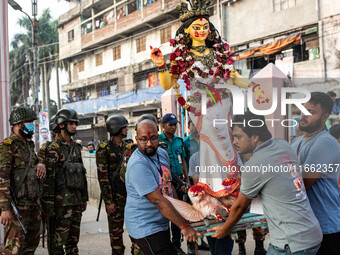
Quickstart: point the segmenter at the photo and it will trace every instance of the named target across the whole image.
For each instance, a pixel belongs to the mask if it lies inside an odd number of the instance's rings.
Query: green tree
[[[18,24],[25,29],[25,33],[19,33],[14,35],[14,38],[11,43],[12,49],[10,52],[10,72],[11,94],[11,101],[12,105],[18,103],[20,104],[25,103],[25,99],[29,96],[29,89],[33,87],[33,56],[31,23],[27,16],[19,19]],[[49,9],[45,9],[39,19],[39,25],[37,37],[38,47],[38,68],[43,81],[48,87],[51,77],[51,73],[53,68],[57,62],[59,50],[58,43],[57,45],[58,39],[57,20],[53,20]]]

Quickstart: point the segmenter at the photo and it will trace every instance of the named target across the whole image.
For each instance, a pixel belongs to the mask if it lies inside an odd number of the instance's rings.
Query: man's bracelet
[[[167,71],[168,69],[166,65],[159,67],[157,67],[157,71],[161,73],[163,73]]]
[[[181,231],[188,227],[189,225],[189,223],[188,223],[181,228],[180,229]]]

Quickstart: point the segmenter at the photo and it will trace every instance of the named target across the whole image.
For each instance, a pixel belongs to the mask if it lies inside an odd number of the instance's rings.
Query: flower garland
[[[213,75],[213,79],[217,79],[221,78],[230,79],[230,70],[228,67],[233,64],[235,60],[231,57],[235,56],[229,50],[229,46],[226,41],[223,37],[219,43],[214,37],[214,43],[215,43],[212,47],[214,54],[214,58],[213,67],[217,67],[215,72],[210,67],[210,69],[205,66],[200,62],[195,62],[195,61],[190,54],[190,50],[184,43],[184,38],[183,34],[181,34],[170,40],[170,45],[174,47],[173,51],[170,56],[171,68],[171,72],[173,76],[177,79],[181,79],[185,82],[187,91],[190,91],[191,85],[190,78],[193,78],[197,75],[203,78],[207,78]],[[195,107],[191,107],[183,97],[179,90],[180,86],[177,82],[173,87],[176,92],[176,96],[177,100],[182,107],[189,112],[196,113]]]

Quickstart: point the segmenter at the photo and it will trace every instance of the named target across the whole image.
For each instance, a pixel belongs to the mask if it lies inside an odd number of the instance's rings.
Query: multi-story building
[[[80,113],[82,124],[79,128],[78,136],[86,142],[93,138],[106,139],[106,134],[104,127],[106,117],[111,114],[118,113],[125,115],[133,126],[140,114],[151,113],[160,118],[161,110],[161,95],[165,92],[159,85],[158,75],[154,64],[150,59],[150,45],[161,48],[167,60],[171,51],[169,41],[174,34],[178,24],[176,6],[180,0],[153,0],[143,1],[142,6],[140,0],[88,0],[74,1],[70,0],[70,10],[59,18],[59,29],[60,59],[68,62],[69,83],[63,86],[62,90],[68,94],[68,100],[64,106],[72,108]]]
[[[160,86],[155,65],[151,62],[149,46],[160,47],[168,63],[171,48],[168,42],[174,35],[180,24],[176,7],[182,0],[144,0],[142,5],[140,0],[68,0],[71,8],[59,18],[59,31],[60,59],[68,63],[69,83],[61,88],[69,95],[67,106],[80,112],[83,124],[80,128],[79,135],[85,142],[91,138],[106,139],[104,125],[106,117],[113,113],[124,113],[133,125],[138,117],[144,113],[151,113],[161,117],[161,96],[164,92]],[[336,0],[214,0],[211,5],[211,21],[228,41],[238,58],[235,66],[243,75],[252,77],[257,71],[271,62],[279,66],[290,76],[294,78],[297,86],[307,86],[311,89],[325,91],[337,88],[340,75],[339,48],[340,50],[339,32],[340,8]]]
[[[297,86],[304,86],[308,89],[326,91],[339,87],[340,69],[340,60],[339,56],[340,44],[339,34],[340,14],[340,6],[338,1],[334,0],[263,0],[259,1],[245,0],[228,0],[223,6],[223,33],[238,56],[236,67],[241,70],[243,75],[253,76],[257,71],[271,62],[283,68],[293,78]]]

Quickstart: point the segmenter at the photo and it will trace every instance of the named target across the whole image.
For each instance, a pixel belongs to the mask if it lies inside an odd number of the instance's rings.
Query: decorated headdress
[[[210,15],[208,8],[210,4],[210,1],[200,0],[187,0],[191,7],[189,11],[188,4],[183,2],[175,8],[180,12],[180,20],[183,22],[193,17],[197,17],[208,16]]]

